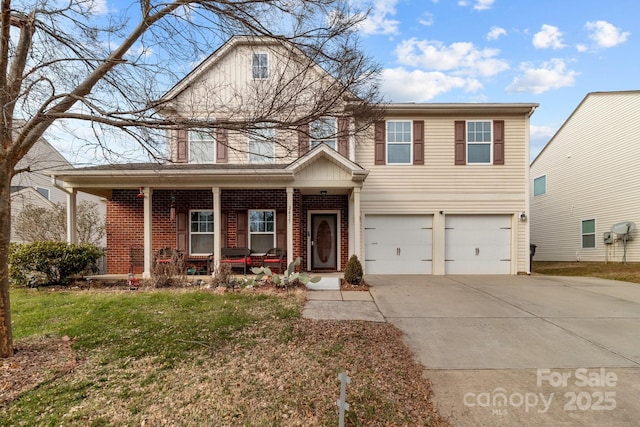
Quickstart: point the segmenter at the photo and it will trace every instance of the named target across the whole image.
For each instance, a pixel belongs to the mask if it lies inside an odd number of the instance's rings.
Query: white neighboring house
[[[531,243],[537,245],[534,259],[542,261],[622,261],[624,254],[624,242],[620,235],[613,234],[610,240],[606,240],[614,224],[631,221],[640,226],[640,134],[636,129],[640,119],[640,91],[621,91],[617,92],[592,92],[586,96],[532,163],[530,169]],[[630,262],[640,262],[640,232],[636,230],[630,234],[633,240],[628,241],[626,260]]]
[[[43,172],[47,170],[58,169],[67,169],[73,167],[46,139],[41,138],[17,165],[16,170],[29,169],[14,176],[11,183],[11,196],[12,224],[15,224],[15,220],[25,206],[30,204],[38,206],[51,208],[56,204],[61,203],[66,207],[68,193],[52,181],[51,177]],[[106,201],[102,198],[78,191],[76,199],[77,203],[85,200],[97,203],[100,215],[104,217],[106,213]],[[15,234],[15,227],[12,228],[11,242],[22,242]],[[102,246],[106,245],[106,239],[103,239]]]

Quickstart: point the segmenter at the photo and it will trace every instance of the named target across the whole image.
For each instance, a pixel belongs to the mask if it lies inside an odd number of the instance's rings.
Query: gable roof
[[[314,61],[313,61],[300,49],[285,39],[281,39],[273,37],[259,36],[232,36],[215,51],[199,64],[190,72],[165,93],[157,102],[161,105],[166,104],[187,89],[211,68],[225,57],[226,55],[239,46],[243,45],[260,46],[281,46],[294,52],[300,57],[307,59],[312,68],[321,74],[336,79],[325,70]]]
[[[310,151],[287,166],[285,170],[291,171],[294,173],[298,173],[310,165],[322,159],[326,159],[345,171],[351,173],[353,181],[364,181],[369,172],[356,163],[348,159],[333,149],[324,144],[319,144]]]
[[[631,90],[627,91],[609,91],[591,92],[586,95],[551,138],[545,145],[532,162],[530,166],[533,166],[536,162],[546,150],[557,138],[570,121],[575,117],[578,112],[591,98],[604,96],[615,97],[630,95],[636,95],[640,94],[640,90]]]

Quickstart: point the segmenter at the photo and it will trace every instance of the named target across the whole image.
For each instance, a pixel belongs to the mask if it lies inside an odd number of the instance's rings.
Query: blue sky
[[[589,92],[640,89],[638,82],[640,43],[640,0],[631,0],[348,0],[357,7],[371,7],[371,15],[360,27],[363,50],[383,66],[382,92],[386,100],[396,102],[521,102],[541,104],[531,119],[531,146],[530,161],[534,158],[582,100]],[[51,141],[74,163],[83,163],[93,158],[92,152],[77,148],[66,132],[53,129],[51,135],[63,135]],[[104,17],[130,6],[130,0],[92,0],[96,15]],[[72,130],[76,136],[92,138],[94,130],[84,125]]]
[[[369,0],[373,7],[371,16],[362,26],[363,48],[384,66],[382,90],[388,100],[399,102],[533,102],[541,105],[531,118],[531,161],[589,92],[640,89],[638,82],[640,44],[640,0],[530,0]],[[364,4],[366,0],[352,0]]]

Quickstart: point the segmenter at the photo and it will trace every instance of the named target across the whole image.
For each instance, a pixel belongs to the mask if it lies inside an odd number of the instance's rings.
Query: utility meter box
[[[604,232],[603,235],[603,242],[606,244],[613,244],[614,242],[614,236],[612,232]]]

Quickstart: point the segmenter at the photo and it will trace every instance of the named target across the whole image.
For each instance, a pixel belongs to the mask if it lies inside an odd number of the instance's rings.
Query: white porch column
[[[144,187],[144,238],[144,265],[143,278],[151,278],[152,253],[152,196],[153,190],[149,187]]]
[[[218,267],[221,254],[221,246],[222,248],[221,235],[222,228],[221,219],[221,195],[219,187],[212,187],[213,199],[214,225],[214,245],[213,252],[214,262],[213,267],[214,269]]]
[[[293,255],[294,249],[293,242],[293,223],[294,209],[293,202],[294,190],[291,186],[286,188],[287,200],[287,262],[287,266],[294,261]]]
[[[353,190],[353,217],[354,225],[353,229],[354,235],[354,253],[358,258],[362,262],[364,262],[361,251],[362,246],[361,237],[361,222],[360,199],[360,188],[356,187]]]
[[[77,243],[77,191],[73,189],[67,193],[67,213],[66,217],[67,221],[67,243]]]

